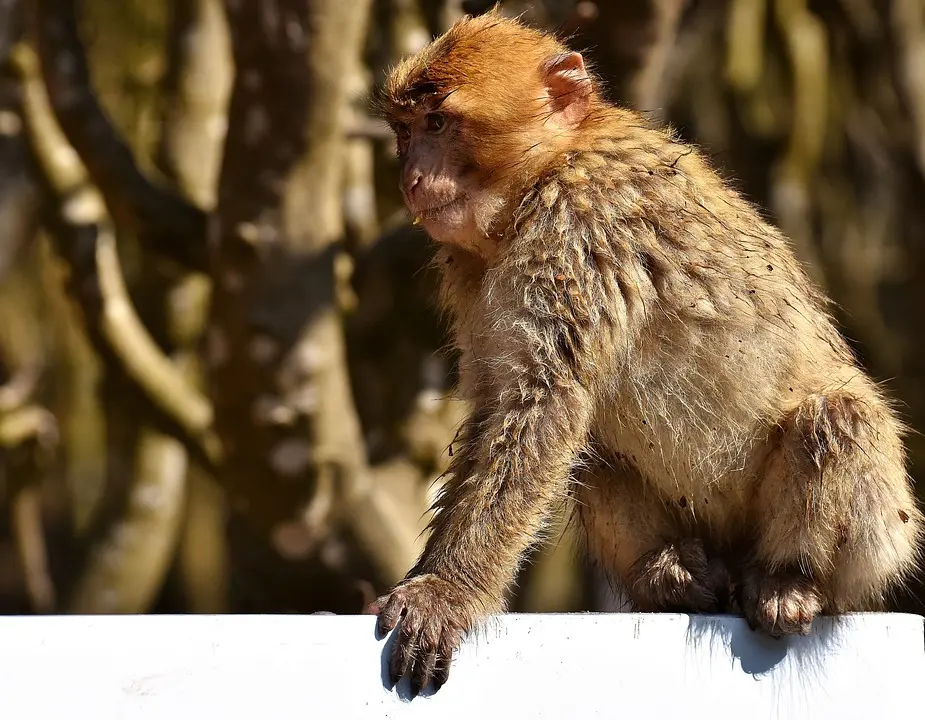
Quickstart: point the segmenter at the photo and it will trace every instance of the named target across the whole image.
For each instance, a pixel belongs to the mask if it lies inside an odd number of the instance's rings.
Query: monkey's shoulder
[[[723,229],[722,235],[738,232],[761,236],[765,247],[785,246],[781,236],[767,223],[758,209],[737,192],[731,181],[722,177],[696,148],[654,133],[660,142],[635,142],[631,139],[602,141],[593,147],[564,153],[561,160],[541,175],[527,193],[520,208],[539,214],[545,213],[565,221],[583,220],[609,226],[621,220],[645,219],[668,229],[674,224],[701,224]]]
[[[668,142],[636,150],[625,142],[566,154],[566,161],[539,177],[524,198],[509,231],[505,267],[513,272],[492,288],[504,286],[518,290],[509,297],[526,298],[525,291],[549,300],[542,310],[594,326],[611,319],[622,326],[645,326],[666,311],[673,318],[712,326],[783,327],[786,333],[808,324],[799,334],[813,332],[831,340],[826,298],[809,279],[785,237],[695,156],[682,156],[673,166],[666,160],[682,144]]]
[[[713,169],[694,147],[677,141],[662,133],[647,131],[645,136],[602,140],[594,148],[568,151],[560,162],[541,175],[524,196],[511,227],[512,241],[520,244],[526,252],[538,252],[540,257],[572,252],[600,259],[608,256],[620,265],[633,258],[692,269],[713,267],[725,277],[755,278],[756,273],[805,285],[807,279],[788,239],[762,216],[761,212]]]

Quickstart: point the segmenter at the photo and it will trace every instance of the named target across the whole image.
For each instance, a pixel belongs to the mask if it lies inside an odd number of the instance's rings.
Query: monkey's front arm
[[[569,363],[577,358],[563,353],[556,339],[561,320],[520,324],[499,347],[511,347],[511,337],[516,338],[515,352],[500,355],[485,366],[496,367],[499,395],[478,408],[468,424],[431,526],[431,534],[421,558],[405,579],[389,595],[378,600],[380,633],[400,625],[390,663],[390,674],[393,684],[410,671],[414,694],[432,680],[437,688],[447,680],[453,651],[478,619],[503,608],[503,594],[514,578],[522,556],[539,534],[556,500],[564,497],[572,464],[586,442],[591,416],[591,402]]]

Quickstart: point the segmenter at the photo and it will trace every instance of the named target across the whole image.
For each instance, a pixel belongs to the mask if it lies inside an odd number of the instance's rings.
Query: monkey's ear
[[[577,52],[568,52],[550,58],[545,64],[545,75],[544,79],[551,114],[550,119],[560,126],[571,129],[578,125],[586,116],[589,110],[592,90],[592,83],[587,71],[581,54]]]

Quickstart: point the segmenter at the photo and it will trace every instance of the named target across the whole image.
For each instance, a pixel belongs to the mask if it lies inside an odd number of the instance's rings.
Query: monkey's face
[[[400,188],[409,211],[434,239],[443,242],[456,242],[473,232],[476,224],[473,204],[479,194],[474,175],[461,155],[458,118],[443,110],[426,108],[409,119],[395,124],[399,157],[401,164]]]
[[[445,95],[425,98],[414,111],[391,121],[397,140],[397,153],[401,164],[400,187],[407,207],[415,219],[436,241],[462,246],[485,257],[492,252],[492,228],[505,217],[505,211],[551,159],[556,157],[568,124],[574,124],[568,113],[584,112],[583,104],[575,99],[563,104],[563,111],[554,107],[553,91],[544,83],[537,82],[521,91],[526,99],[506,107],[502,102],[488,107],[478,101],[470,87],[457,89]],[[577,64],[583,74],[580,55],[574,54],[558,62]]]
[[[390,75],[385,85],[384,113],[396,135],[398,156],[402,166],[400,185],[407,208],[436,241],[464,246],[486,257],[493,251],[493,237],[500,235],[509,209],[541,172],[559,161],[564,148],[573,148],[590,110],[594,87],[580,56],[551,39],[516,23],[500,22],[496,16],[464,20],[413,58],[405,59]]]

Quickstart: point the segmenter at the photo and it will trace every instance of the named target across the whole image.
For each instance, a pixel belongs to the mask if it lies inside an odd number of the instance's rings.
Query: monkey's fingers
[[[387,598],[382,598],[375,603],[379,609],[378,613],[377,628],[379,635],[383,636],[395,628],[401,619],[406,608],[404,601],[400,593],[393,593]]]
[[[432,680],[435,692],[439,690],[447,681],[449,676],[451,662],[455,648],[454,641],[454,634],[444,631],[441,637],[438,649],[435,666],[433,670]]]
[[[390,683],[394,686],[410,670],[415,659],[419,643],[420,629],[420,623],[416,622],[413,615],[406,615],[401,624],[392,652],[389,669]]]
[[[442,635],[441,627],[438,623],[425,621],[423,628],[418,638],[416,658],[412,668],[411,683],[412,696],[416,696],[433,678],[440,650],[440,642]]]

